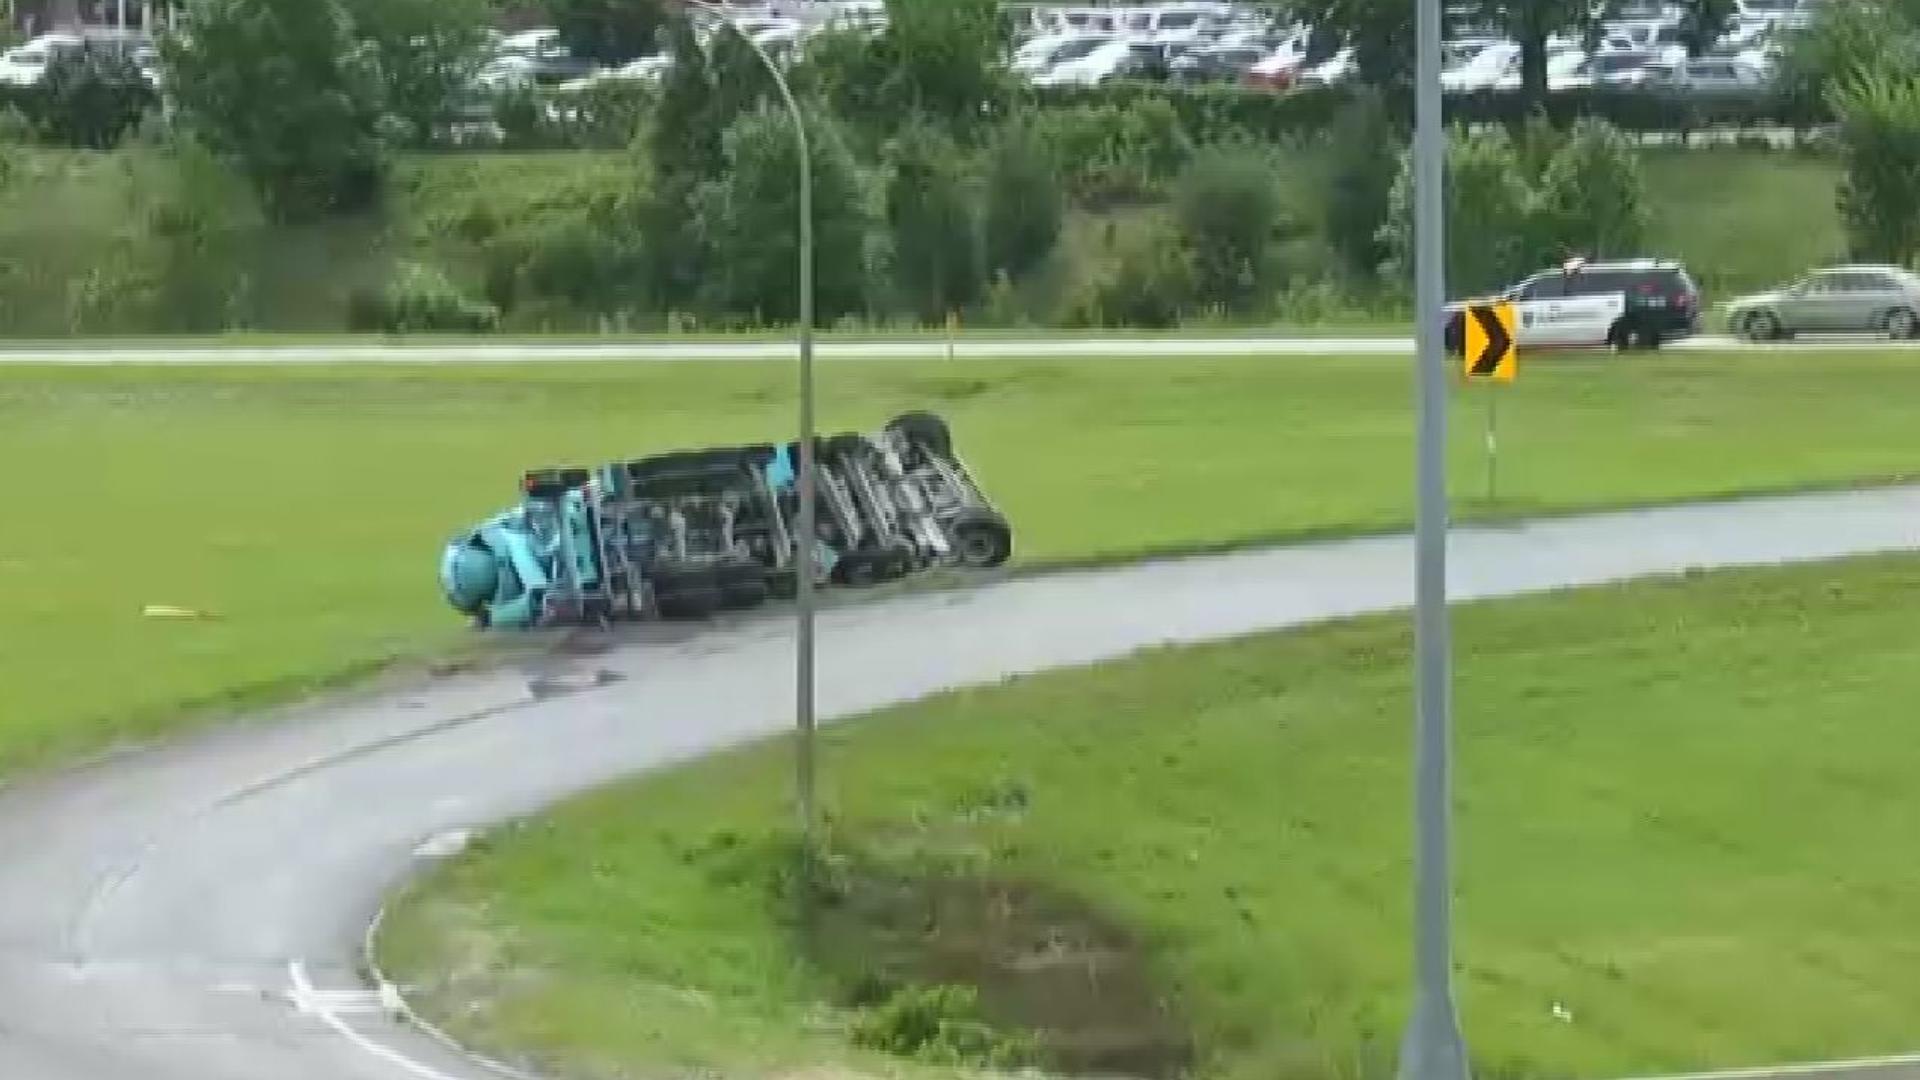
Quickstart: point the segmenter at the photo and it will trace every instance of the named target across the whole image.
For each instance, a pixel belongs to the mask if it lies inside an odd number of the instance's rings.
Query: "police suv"
[[[1463,347],[1463,316],[1468,304],[1510,301],[1515,305],[1516,343],[1523,347],[1597,347],[1656,349],[1667,341],[1692,335],[1699,329],[1702,306],[1699,290],[1686,270],[1678,262],[1644,259],[1593,263],[1574,259],[1558,268],[1540,271],[1496,296],[1451,304],[1447,306],[1446,345],[1455,354]]]

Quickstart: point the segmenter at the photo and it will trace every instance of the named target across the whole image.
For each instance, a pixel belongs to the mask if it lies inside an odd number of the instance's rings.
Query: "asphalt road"
[[[314,705],[0,790],[0,1076],[12,1080],[461,1080],[486,1074],[453,1051],[391,1019],[357,971],[365,931],[383,896],[445,834],[531,811],[587,786],[782,729],[790,712],[791,624],[773,614],[695,629],[660,628],[608,652],[399,685]],[[833,717],[1024,671],[1105,659],[1158,643],[1195,641],[1405,605],[1412,591],[1410,542],[1384,537],[1004,581],[957,592],[908,594],[830,609],[821,615],[821,712]],[[1462,528],[1453,539],[1454,594],[1461,598],[1507,595],[1709,566],[1763,564],[1920,547],[1920,486],[1595,515],[1521,526]],[[1830,1069],[1827,1080],[1920,1078],[1911,1063]]]
[[[797,349],[792,341],[564,341],[426,342],[387,344],[345,341],[336,344],[160,346],[91,343],[0,346],[0,364],[114,365],[305,364],[349,361],[377,363],[448,363],[606,361],[745,361],[790,358]],[[1406,354],[1414,349],[1412,338],[1379,336],[1116,337],[1082,338],[1051,336],[1037,339],[961,338],[952,345],[955,359],[984,359],[996,357],[1127,358],[1178,356],[1305,356]],[[1767,351],[1920,348],[1920,342],[1891,342],[1883,338],[1838,335],[1826,337],[1802,337],[1790,342],[1758,344],[1721,336],[1703,336],[1672,343],[1666,347],[1683,351]],[[822,341],[815,352],[821,360],[944,358],[948,353],[948,342],[935,337],[878,341]]]

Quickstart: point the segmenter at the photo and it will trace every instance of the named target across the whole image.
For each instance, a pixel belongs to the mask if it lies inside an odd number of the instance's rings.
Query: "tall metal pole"
[[[815,467],[814,284],[813,200],[810,147],[805,118],[780,67],[758,43],[741,31],[729,12],[713,4],[691,0],[694,7],[717,16],[748,44],[771,77],[791,119],[798,158],[798,312],[799,390],[797,492],[799,504],[794,556],[796,583],[796,669],[795,673],[796,809],[804,852],[812,852],[816,814],[815,582],[813,576],[817,534],[817,503]]]
[[[815,705],[815,620],[813,556],[816,541],[815,410],[813,365],[814,291],[812,188],[808,138],[798,109],[781,79],[782,92],[792,110],[800,156],[799,235],[799,375],[800,427],[799,530],[804,546],[798,556],[797,602],[796,735],[798,740],[796,789],[803,848],[811,853],[815,820]]]
[[[1413,150],[1415,190],[1415,278],[1418,406],[1415,634],[1416,640],[1415,828],[1416,835],[1415,930],[1415,996],[1399,1065],[1400,1080],[1467,1080],[1466,1054],[1451,989],[1451,788],[1450,647],[1446,573],[1448,514],[1445,467],[1448,383],[1443,344],[1444,266],[1443,136],[1441,107],[1441,0],[1416,0],[1416,126]]]

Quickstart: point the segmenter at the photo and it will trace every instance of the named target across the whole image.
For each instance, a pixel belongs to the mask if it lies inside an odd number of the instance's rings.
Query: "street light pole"
[[[795,676],[796,800],[803,852],[812,852],[816,814],[816,772],[815,607],[814,556],[817,539],[817,500],[815,467],[814,284],[813,201],[810,148],[805,118],[780,67],[758,43],[740,30],[729,11],[701,0],[689,0],[692,6],[717,16],[751,48],[773,81],[791,119],[798,157],[798,311],[799,393],[797,487],[799,505],[794,554],[796,585],[796,665]]]
[[[1450,632],[1446,576],[1448,513],[1445,466],[1448,389],[1442,325],[1445,287],[1441,57],[1441,0],[1416,0],[1415,135],[1414,139],[1416,352],[1418,397],[1415,635],[1416,643],[1415,828],[1415,996],[1399,1065],[1399,1080],[1467,1080],[1466,1053],[1452,993]]]

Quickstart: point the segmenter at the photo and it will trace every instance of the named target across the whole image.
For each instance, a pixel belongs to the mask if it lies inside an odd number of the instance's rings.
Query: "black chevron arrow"
[[[1493,376],[1497,372],[1512,343],[1507,330],[1492,307],[1475,306],[1470,312],[1485,333],[1487,343],[1481,354],[1475,360],[1470,373],[1477,377]]]

